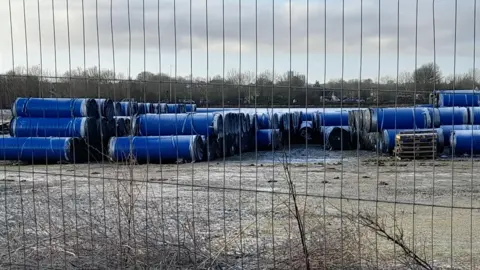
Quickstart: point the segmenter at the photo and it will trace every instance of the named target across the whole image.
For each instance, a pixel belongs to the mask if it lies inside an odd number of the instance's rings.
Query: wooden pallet
[[[412,132],[410,131],[403,131],[396,135],[395,150],[394,152],[396,157],[399,159],[435,159],[437,155],[437,132],[425,131]]]

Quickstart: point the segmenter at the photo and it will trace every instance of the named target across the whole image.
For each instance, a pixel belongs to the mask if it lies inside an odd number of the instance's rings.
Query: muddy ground
[[[27,244],[36,249],[52,239],[48,236],[56,232],[67,237],[52,240],[59,245],[78,241],[78,231],[91,231],[86,235],[104,235],[105,239],[86,237],[86,243],[93,242],[108,253],[108,241],[119,241],[117,233],[129,221],[139,225],[137,230],[148,232],[150,226],[158,226],[156,241],[186,242],[187,237],[194,243],[193,254],[205,257],[225,255],[229,265],[248,268],[262,267],[280,267],[289,263],[300,248],[297,244],[298,232],[293,214],[293,200],[289,193],[282,153],[264,152],[257,156],[253,153],[210,162],[167,165],[134,165],[106,163],[22,166],[4,164],[0,173],[0,213],[0,228],[8,228],[9,236],[2,234],[5,245],[9,241],[14,253],[1,252],[2,260],[25,261],[33,251],[23,254],[21,236],[25,232]],[[305,219],[307,235],[325,232],[320,244],[328,248],[336,244],[353,254],[353,258],[365,266],[389,267],[400,264],[401,250],[368,229],[355,223],[358,212],[375,216],[390,229],[395,222],[404,232],[408,245],[422,255],[428,262],[437,266],[454,266],[460,268],[480,268],[480,228],[479,171],[477,159],[454,159],[401,161],[367,152],[324,152],[320,146],[310,146],[308,151],[301,147],[292,149],[288,167],[295,186],[300,211]],[[57,263],[82,257],[72,250]],[[136,214],[132,222],[127,205],[131,206]],[[354,236],[350,238],[337,238],[337,234]]]

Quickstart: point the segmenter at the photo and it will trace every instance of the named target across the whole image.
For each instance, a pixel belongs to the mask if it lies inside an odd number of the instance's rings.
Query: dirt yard
[[[3,249],[0,254],[4,266],[9,260],[17,264],[25,261],[38,266],[78,263],[84,259],[94,265],[104,262],[102,258],[115,257],[120,261],[123,253],[111,250],[113,244],[134,240],[135,244],[146,246],[145,261],[157,260],[155,253],[156,243],[176,243],[180,246],[193,245],[186,256],[200,267],[208,267],[224,259],[224,265],[248,268],[289,267],[301,254],[297,226],[281,153],[268,153],[253,153],[211,162],[171,165],[121,165],[107,162],[71,165],[26,166],[2,165],[0,207],[0,224]],[[410,247],[435,266],[453,266],[459,268],[480,268],[480,238],[476,232],[480,230],[478,160],[452,160],[448,158],[435,161],[397,161],[392,158],[364,152],[324,152],[320,146],[309,146],[308,152],[302,147],[290,149],[289,168],[298,199],[297,203],[305,220],[306,234],[312,242],[318,234],[323,235],[317,244],[325,246],[319,254],[311,250],[311,257],[320,263],[346,266],[352,260],[364,267],[388,268],[401,263],[402,249],[355,222],[358,213],[367,213],[375,217],[389,229],[396,225],[401,228]],[[328,257],[328,249],[348,251],[348,258],[332,259]],[[103,251],[94,256],[85,245]],[[52,253],[50,246],[58,247]]]

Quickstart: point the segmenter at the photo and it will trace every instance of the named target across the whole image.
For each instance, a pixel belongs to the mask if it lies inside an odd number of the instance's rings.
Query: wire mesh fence
[[[477,164],[480,151],[480,94],[476,58],[477,0],[384,0],[337,1],[315,0],[234,0],[141,0],[23,1],[1,0],[0,106],[1,110],[0,167],[0,267],[9,269],[56,268],[104,269],[108,268],[323,269],[331,268],[404,269],[479,268],[480,247],[477,233],[479,217]]]

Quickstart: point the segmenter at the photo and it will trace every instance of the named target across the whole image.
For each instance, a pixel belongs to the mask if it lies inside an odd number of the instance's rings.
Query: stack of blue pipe
[[[4,158],[10,160],[17,160],[27,162],[41,162],[45,161],[52,162],[79,162],[88,158],[85,154],[87,147],[93,147],[101,153],[105,149],[101,146],[112,134],[112,129],[109,120],[113,118],[115,111],[114,103],[110,100],[106,99],[72,98],[17,98],[12,107],[12,119],[10,123],[10,138],[2,138],[0,148],[0,154],[5,154]],[[14,155],[15,149],[18,153]],[[39,149],[35,151],[34,147]]]

